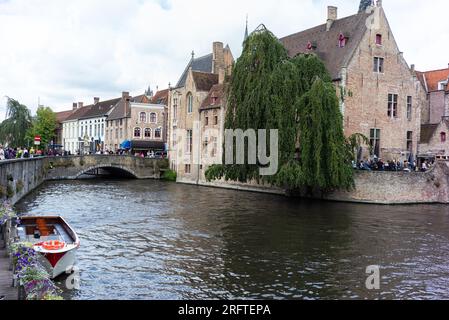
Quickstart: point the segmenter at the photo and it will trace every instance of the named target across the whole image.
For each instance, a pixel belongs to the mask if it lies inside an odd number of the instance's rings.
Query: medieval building
[[[398,47],[380,1],[375,4],[370,1],[361,1],[359,13],[338,20],[338,8],[328,6],[328,17],[325,23],[313,28],[280,39],[292,57],[303,52],[315,54],[323,60],[334,81],[341,104],[341,110],[344,120],[344,129],[347,136],[357,133],[362,133],[370,139],[371,148],[365,147],[360,154],[364,159],[375,156],[388,160],[413,158],[417,155],[421,126],[421,106],[426,102],[426,93],[414,71],[407,63]]]

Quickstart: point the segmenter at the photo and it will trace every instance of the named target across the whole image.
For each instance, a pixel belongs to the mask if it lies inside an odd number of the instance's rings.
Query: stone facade
[[[382,7],[374,7],[373,12],[373,18],[379,22],[378,26],[367,30],[346,70],[346,84],[344,84],[346,91],[344,117],[345,134],[348,136],[355,133],[361,133],[368,137],[373,139],[373,129],[380,129],[379,149],[380,154],[375,154],[385,160],[408,159],[410,152],[413,156],[417,155],[420,135],[421,117],[421,106],[425,103],[426,97],[424,89],[406,62],[396,43]],[[373,64],[376,57],[384,59],[382,72],[373,72]],[[397,110],[389,113],[389,98],[395,94],[397,98]],[[382,38],[382,45],[376,44],[376,39],[380,34]],[[407,144],[411,133],[411,145]],[[363,156],[368,157],[367,150]],[[411,111],[409,105],[411,98]]]
[[[207,165],[206,161],[210,161],[209,157],[203,160],[203,155],[207,154],[205,140],[205,114],[201,113],[203,103],[214,86],[224,82],[226,76],[230,75],[234,59],[228,46],[224,47],[222,43],[216,41],[213,45],[213,52],[208,62],[204,63],[205,57],[198,58],[204,61],[200,67],[193,57],[181,78],[176,88],[171,88],[169,96],[169,129],[168,140],[170,165],[171,169],[177,172],[179,182],[197,182],[204,178],[204,170]],[[218,118],[218,127],[222,128],[223,114],[222,110],[215,111]],[[215,123],[214,111],[212,112],[211,123]],[[210,136],[211,141],[215,144],[214,137]],[[218,145],[220,137],[216,137]]]
[[[365,159],[375,155],[386,160],[404,160],[419,153],[418,147],[420,132],[422,106],[426,100],[426,94],[413,69],[409,67],[398,47],[380,1],[375,5],[371,5],[357,14],[343,19],[337,19],[337,8],[329,6],[327,23],[311,29],[280,39],[292,56],[301,53],[317,54],[324,62],[334,80],[337,93],[341,101],[341,109],[344,119],[344,130],[347,137],[358,132],[371,139],[373,154],[369,153],[370,148],[365,145],[362,155]]]
[[[105,141],[107,151],[115,152],[121,148],[121,144],[126,141],[130,141],[133,152],[165,151],[166,136],[167,106],[164,104],[153,104],[149,97],[146,103],[136,102],[135,98],[130,97],[128,92],[122,93],[122,99],[113,109],[107,119]]]
[[[449,68],[423,72],[417,72],[418,77],[422,83],[426,90],[427,95],[427,99],[426,103],[423,107],[423,118],[421,131],[420,152],[420,157],[429,159],[440,158],[448,159],[449,157],[449,90]]]

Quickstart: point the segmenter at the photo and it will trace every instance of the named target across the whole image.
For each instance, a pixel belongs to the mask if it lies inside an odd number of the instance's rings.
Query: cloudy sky
[[[276,36],[281,37],[326,22],[327,5],[336,5],[339,9],[339,17],[347,16],[357,12],[359,0],[229,0],[225,1],[209,0],[0,0],[0,120],[4,118],[6,96],[12,97],[25,104],[34,111],[40,98],[41,104],[50,106],[56,111],[68,110],[74,101],[82,101],[86,104],[91,104],[95,95],[103,100],[119,96],[122,91],[130,91],[132,95],[142,94],[148,86],[166,88],[169,82],[176,83],[190,57],[193,49],[197,56],[210,53],[213,40],[228,43],[236,58],[240,54],[246,16],[248,13],[250,32],[263,22]],[[448,67],[449,35],[447,31],[447,13],[449,9],[449,0],[384,0],[383,4],[398,43],[409,64],[414,63],[420,71]]]

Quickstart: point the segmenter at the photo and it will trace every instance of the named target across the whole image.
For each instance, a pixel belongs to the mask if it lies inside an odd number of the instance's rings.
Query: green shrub
[[[177,178],[177,173],[175,171],[171,170],[166,170],[168,171],[165,171],[162,177],[163,180],[167,181],[176,182]]]
[[[7,196],[8,198],[12,198],[13,197],[15,193],[13,187],[9,184],[8,183],[7,190]]]

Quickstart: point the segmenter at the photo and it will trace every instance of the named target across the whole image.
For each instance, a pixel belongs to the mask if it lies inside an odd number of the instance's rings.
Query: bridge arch
[[[87,174],[92,171],[94,171],[98,169],[102,169],[111,173],[117,172],[134,179],[139,179],[139,177],[135,171],[125,166],[118,165],[102,164],[103,165],[99,165],[88,167],[89,168],[84,168],[77,173],[73,178],[78,179],[82,176]]]

